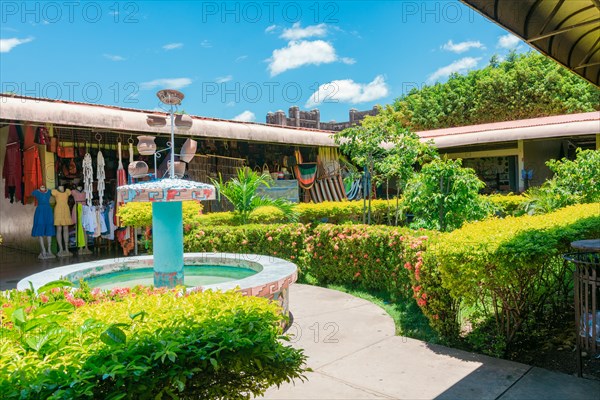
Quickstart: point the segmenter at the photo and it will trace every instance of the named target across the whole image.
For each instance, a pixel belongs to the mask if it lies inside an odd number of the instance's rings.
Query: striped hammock
[[[303,163],[301,164],[295,164],[294,169],[295,175],[300,187],[306,190],[311,189],[314,184],[316,176],[317,168],[317,163]]]

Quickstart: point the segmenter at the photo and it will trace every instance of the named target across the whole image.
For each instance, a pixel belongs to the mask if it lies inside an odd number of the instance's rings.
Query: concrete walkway
[[[387,313],[372,303],[337,291],[305,285],[293,285],[290,295],[290,308],[294,316],[294,323],[288,332],[295,335],[293,345],[304,349],[309,358],[308,365],[315,371],[307,375],[308,381],[270,389],[263,398],[269,399],[522,399],[597,399],[600,393],[600,381],[587,380],[513,362],[470,353],[394,335],[394,323]]]

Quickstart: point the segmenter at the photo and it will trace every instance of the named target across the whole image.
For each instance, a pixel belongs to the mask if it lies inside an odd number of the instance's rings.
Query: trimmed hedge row
[[[197,225],[185,233],[185,251],[226,251],[256,253],[282,257],[298,263],[302,273],[308,273],[322,283],[350,284],[370,290],[385,291],[393,298],[413,296],[433,326],[448,342],[458,338],[461,327],[459,315],[470,318],[469,323],[476,329],[491,324],[496,326],[493,349],[482,349],[501,355],[517,334],[528,331],[530,322],[559,309],[571,300],[568,294],[571,277],[560,257],[561,253],[568,252],[570,241],[600,236],[600,203],[572,206],[547,215],[498,218],[468,224],[450,233],[440,233],[383,226],[317,224],[251,225],[232,227]]]
[[[461,303],[463,307],[476,309],[480,317],[479,321],[470,321],[482,326],[494,320],[495,336],[503,338],[505,345],[511,344],[517,333],[527,331],[529,323],[542,318],[547,313],[558,309],[571,301],[569,293],[572,279],[569,269],[562,260],[561,254],[571,251],[570,243],[576,240],[600,237],[600,203],[574,205],[546,215],[497,218],[467,224],[459,229],[441,236],[426,250],[424,263],[432,270],[439,269],[442,284],[454,301]],[[444,310],[427,310],[429,316]]]
[[[387,292],[394,297],[406,297],[412,294],[409,275],[404,266],[407,262],[415,262],[421,244],[415,245],[414,232],[407,229],[382,226],[321,224],[317,225],[301,224],[279,225],[211,226],[198,225],[184,234],[184,249],[190,252],[232,252],[258,254],[280,257],[296,262],[299,266],[301,275],[308,273],[322,282],[350,284],[365,288]]]
[[[14,291],[0,293],[0,390],[3,399],[134,399],[179,398],[241,399],[262,394],[268,387],[298,378],[303,379],[305,357],[302,351],[285,345],[280,341],[282,316],[277,305],[259,297],[247,297],[235,292],[218,293],[210,292],[185,294],[179,289],[172,290],[141,288],[106,291],[66,290],[56,287],[44,293],[37,294]]]

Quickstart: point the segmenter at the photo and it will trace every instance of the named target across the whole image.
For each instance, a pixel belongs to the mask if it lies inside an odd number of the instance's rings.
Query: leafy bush
[[[503,346],[496,347],[495,352],[500,352],[513,341],[518,333],[527,331],[528,325],[540,320],[549,313],[555,312],[570,302],[569,290],[572,278],[570,272],[561,259],[560,254],[570,251],[570,243],[576,240],[600,237],[600,202],[567,207],[558,211],[541,216],[508,217],[503,219],[492,218],[485,221],[465,224],[462,228],[442,236],[426,253],[427,262],[439,266],[443,285],[456,301],[461,301],[463,306],[477,311],[472,322],[475,327],[484,326],[491,321],[495,328],[493,333]]]
[[[271,255],[296,262],[303,253],[303,244],[309,226],[301,224],[269,225],[260,224],[256,225],[249,224],[241,226],[216,226],[198,225],[184,232],[184,250],[190,252],[227,252]]]
[[[501,217],[510,216],[516,216],[523,215],[522,204],[527,200],[526,196],[509,193],[505,195],[499,194],[484,196],[492,205],[496,214]]]
[[[382,226],[354,225],[339,226],[339,225],[323,224],[315,227],[305,241],[306,255],[303,261],[309,273],[323,283],[349,284],[371,290],[385,291],[395,298],[404,297],[410,297],[410,282],[408,274],[403,267],[407,261],[413,261],[414,254],[410,254],[405,251],[405,247],[410,243],[411,234],[409,230]]]
[[[234,214],[239,220],[241,224],[247,223],[251,213],[259,207],[264,206],[270,206],[278,208],[281,211],[288,221],[295,221],[297,216],[293,208],[293,203],[281,198],[273,199],[266,197],[262,197],[256,194],[257,189],[262,185],[269,187],[272,180],[268,174],[264,174],[260,175],[256,172],[248,168],[239,168],[236,177],[224,183],[221,176],[219,181],[212,179],[213,183],[217,189],[219,197],[221,194],[230,201],[234,208]]]
[[[484,198],[478,195],[479,190],[485,185],[476,175],[473,169],[462,167],[462,160],[437,159],[423,166],[422,170],[409,181],[404,197],[406,206],[415,216],[412,226],[443,231],[450,231],[459,227],[465,222],[484,218],[491,213],[492,208]]]
[[[0,359],[0,389],[4,399],[125,399],[186,398],[242,399],[261,394],[270,386],[297,378],[303,379],[305,357],[302,352],[285,345],[280,341],[282,316],[277,305],[262,298],[244,296],[239,293],[196,292],[187,294],[181,289],[170,290],[139,288],[133,290],[116,288],[109,292],[83,289],[72,292],[56,288],[39,294],[10,291],[1,294]]]
[[[547,181],[540,187],[529,189],[526,194],[526,200],[523,205],[524,211],[530,214],[537,214],[546,213],[572,204],[596,202],[600,201],[600,155],[600,150],[585,150],[577,149],[577,158],[573,161],[567,159],[557,160],[551,160],[546,163],[555,174],[553,178]]]
[[[363,201],[344,201],[340,202],[302,203],[295,205],[294,210],[297,213],[299,222],[306,223],[362,223],[363,205]],[[394,222],[395,200],[379,200],[372,200],[371,208],[372,216],[372,221],[376,224],[385,224]],[[235,214],[231,212],[219,212],[200,215],[192,220],[185,222],[206,225],[230,225],[228,226],[240,225],[240,220],[235,218]],[[250,213],[248,222],[252,224],[264,224],[283,223],[287,220],[280,211],[268,206],[264,207],[260,207]]]
[[[121,226],[142,227],[152,226],[152,203],[146,202],[131,202],[118,207],[118,215],[121,221]],[[183,221],[189,221],[201,214],[202,208],[202,204],[199,202],[191,200],[182,202]]]

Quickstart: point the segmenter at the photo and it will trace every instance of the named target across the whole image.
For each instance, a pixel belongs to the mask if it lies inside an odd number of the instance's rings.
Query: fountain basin
[[[265,297],[280,304],[286,316],[289,310],[289,286],[297,280],[297,268],[295,264],[285,260],[269,256],[250,254],[216,253],[184,253],[184,264],[190,268],[206,266],[227,268],[227,274],[236,268],[243,272],[245,277],[238,279],[231,279],[201,286],[203,290],[230,290],[238,288],[244,295]],[[90,282],[99,281],[106,275],[117,276],[123,274],[123,284],[132,276],[143,270],[148,270],[151,275],[154,261],[153,256],[137,256],[80,263],[46,270],[29,276],[21,280],[17,285],[18,290],[24,290],[30,287],[30,282],[36,290],[40,287],[55,280],[64,279],[77,283],[81,278]],[[193,290],[198,286],[188,286],[186,290]]]

